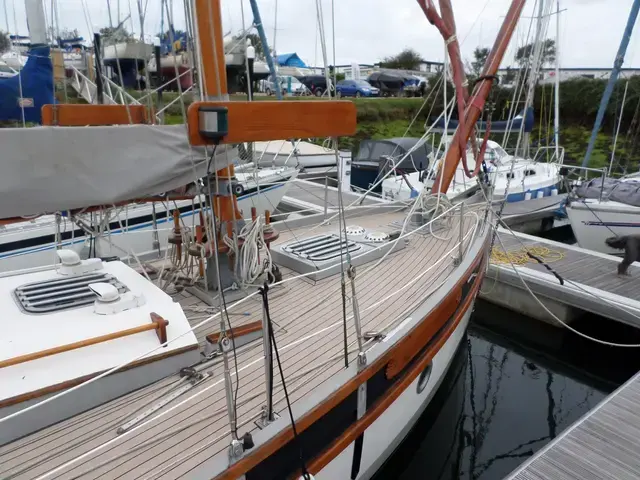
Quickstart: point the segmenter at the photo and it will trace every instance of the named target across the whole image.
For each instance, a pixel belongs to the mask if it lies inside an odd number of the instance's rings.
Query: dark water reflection
[[[501,479],[598,403],[612,389],[601,383],[597,388],[558,372],[553,365],[530,358],[527,354],[506,344],[500,344],[501,337],[488,335],[486,330],[471,327],[466,339],[457,353],[451,368],[440,389],[412,432],[391,459],[376,476],[375,480],[398,479]]]

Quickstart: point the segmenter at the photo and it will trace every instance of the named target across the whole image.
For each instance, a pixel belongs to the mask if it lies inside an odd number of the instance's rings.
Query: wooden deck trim
[[[439,337],[435,343],[430,347],[410,369],[373,407],[369,409],[361,419],[357,421],[321,455],[313,460],[308,466],[309,473],[316,474],[332,461],[376,420],[411,384],[415,379],[427,366],[454,332],[473,303],[480,288],[485,271],[481,268],[472,288],[464,302],[457,310],[453,321]]]
[[[256,332],[262,330],[262,321],[256,321],[250,323],[229,329],[226,333],[227,337],[231,339],[241,337],[248,334]],[[206,341],[212,344],[218,344],[220,336],[220,332],[216,332],[206,336]]]
[[[359,373],[341,387],[332,395],[312,410],[297,420],[296,427],[298,433],[302,432],[315,422],[320,420],[325,414],[339,404],[362,384],[368,380],[382,368],[385,368],[387,364],[397,353],[405,348],[408,337],[405,337],[368,367]],[[293,431],[290,426],[275,435],[270,441],[257,448],[247,456],[232,465],[217,476],[214,480],[235,480],[243,475],[293,439]],[[487,249],[483,246],[479,255],[455,286],[451,295],[456,296],[458,290],[462,288],[478,265],[483,263],[487,254]],[[439,305],[448,300],[450,296],[446,296]],[[431,318],[431,312],[425,319]],[[483,276],[485,270],[481,268]],[[418,352],[414,351],[413,356]]]
[[[73,387],[101,374],[106,370],[87,375],[53,385],[16,396],[0,401],[0,408],[2,408],[20,403]],[[171,352],[161,354],[134,362],[118,370],[113,374],[118,373],[142,366],[193,350],[196,350],[200,347],[197,345],[193,345],[180,348]]]

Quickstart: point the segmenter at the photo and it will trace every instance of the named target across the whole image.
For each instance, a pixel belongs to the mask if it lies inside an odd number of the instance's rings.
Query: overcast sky
[[[435,28],[429,24],[415,0],[335,0],[335,36],[336,64],[373,63],[406,47],[414,48],[427,60],[439,61],[443,59],[443,41]],[[562,10],[560,24],[560,57],[562,67],[608,67],[612,65],[633,0],[560,0]],[[322,56],[317,26],[315,0],[258,0],[269,41],[279,53],[297,52],[308,65],[322,65]],[[511,0],[452,0],[464,59],[470,58],[475,46],[491,46]],[[109,25],[107,0],[57,0],[59,7],[61,28],[77,28],[85,38],[90,38],[90,31]],[[222,11],[225,32],[238,32],[242,27],[241,1],[243,1],[246,26],[251,18],[249,0],[222,0]],[[6,4],[10,32],[27,33],[24,11],[24,0],[0,0]],[[523,44],[536,0],[528,0],[514,40],[503,66],[510,64],[516,43]],[[148,12],[145,24],[145,33],[155,34],[160,31],[160,0],[148,0]],[[640,26],[634,30],[624,67],[640,67]],[[333,64],[331,0],[323,0],[328,63]],[[125,18],[131,7],[134,31],[140,33],[139,18],[135,0],[120,0],[121,19]],[[176,28],[184,27],[183,0],[174,0]],[[116,24],[118,0],[111,0],[112,18]],[[0,30],[7,27],[4,10],[0,8]],[[548,38],[555,38],[555,17],[549,27]],[[126,25],[130,31],[133,27],[129,20]],[[51,0],[44,0],[48,10]],[[82,5],[88,5],[88,14]],[[277,3],[277,27],[275,10]]]

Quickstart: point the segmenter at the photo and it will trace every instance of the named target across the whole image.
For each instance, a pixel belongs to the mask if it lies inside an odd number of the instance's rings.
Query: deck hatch
[[[300,241],[289,244],[282,248],[285,251],[311,261],[326,261],[338,257],[342,254],[351,253],[359,251],[362,247],[354,241],[342,239],[338,236],[333,234],[327,235],[319,235]]]
[[[106,273],[93,273],[82,275],[29,283],[14,289],[14,295],[18,303],[24,311],[31,313],[49,313],[92,304],[96,300],[96,295],[88,286],[92,283],[108,283],[115,286],[121,294],[128,291],[127,287],[110,274]]]

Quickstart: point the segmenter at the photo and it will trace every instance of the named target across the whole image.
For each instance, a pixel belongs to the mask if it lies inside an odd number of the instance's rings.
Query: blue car
[[[379,96],[380,92],[379,89],[372,86],[366,81],[362,80],[340,80],[337,84],[336,88],[338,96],[370,97]]]

